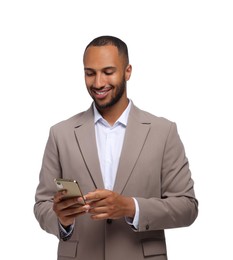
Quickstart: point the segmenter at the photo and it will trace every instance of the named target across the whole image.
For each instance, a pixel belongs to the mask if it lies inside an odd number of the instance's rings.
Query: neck
[[[112,126],[117,120],[125,110],[127,107],[129,103],[129,101],[126,97],[125,99],[108,108],[102,109],[104,110],[99,110],[99,112],[106,121]]]

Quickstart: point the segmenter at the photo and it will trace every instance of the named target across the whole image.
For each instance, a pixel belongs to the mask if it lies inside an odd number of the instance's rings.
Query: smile
[[[96,98],[102,98],[106,97],[109,92],[112,88],[110,87],[106,88],[105,88],[101,90],[92,89],[92,91]]]
[[[96,94],[100,95],[104,95],[107,91],[95,91]]]

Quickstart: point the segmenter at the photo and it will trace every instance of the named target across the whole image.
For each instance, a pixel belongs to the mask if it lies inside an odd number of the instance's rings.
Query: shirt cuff
[[[135,213],[134,218],[132,218],[126,217],[125,219],[128,224],[134,226],[135,229],[138,229],[139,223],[139,208],[138,201],[134,198],[133,198],[135,205]]]
[[[63,239],[70,236],[72,234],[74,227],[74,223],[71,225],[65,228],[63,226],[60,222],[58,222],[59,224],[60,234],[62,239]]]

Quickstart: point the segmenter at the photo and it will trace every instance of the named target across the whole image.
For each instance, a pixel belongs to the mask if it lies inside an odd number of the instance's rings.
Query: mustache
[[[89,89],[96,90],[100,90],[113,88],[113,86],[111,85],[107,85],[100,87],[96,87],[93,85],[89,87],[91,88]]]

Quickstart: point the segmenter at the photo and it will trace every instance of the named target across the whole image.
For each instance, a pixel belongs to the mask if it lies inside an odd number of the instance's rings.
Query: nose
[[[95,76],[94,83],[94,87],[97,88],[101,88],[105,86],[105,82],[104,77],[101,73],[97,73]]]

